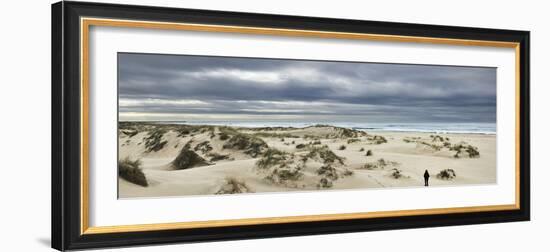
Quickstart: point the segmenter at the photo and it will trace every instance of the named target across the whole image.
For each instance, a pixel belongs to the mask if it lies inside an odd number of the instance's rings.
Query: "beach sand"
[[[122,122],[119,126],[119,163],[125,159],[142,161],[139,167],[147,179],[147,186],[140,186],[119,175],[119,198],[222,194],[229,193],[253,193],[314,190],[326,190],[372,188],[419,187],[424,186],[424,170],[430,173],[429,186],[451,186],[496,183],[496,134],[442,134],[415,132],[391,132],[361,131],[324,125],[320,125],[303,128],[248,128],[208,126],[172,125]],[[456,177],[448,178],[438,177],[438,173],[446,169],[452,169]],[[373,154],[367,157],[367,150]],[[180,162],[173,162],[177,157]]]

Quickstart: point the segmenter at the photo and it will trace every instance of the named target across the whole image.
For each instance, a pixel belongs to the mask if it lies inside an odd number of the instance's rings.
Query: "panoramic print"
[[[382,188],[386,189],[411,187],[424,188],[496,183],[496,68],[481,67],[397,64],[206,56],[118,53],[118,194],[120,198],[202,195]]]

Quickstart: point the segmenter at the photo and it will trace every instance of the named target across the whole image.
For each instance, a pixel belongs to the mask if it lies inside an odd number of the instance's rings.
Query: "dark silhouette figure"
[[[425,186],[429,186],[429,181],[430,175],[428,171],[429,170],[425,170],[424,174],[423,177],[424,175]]]

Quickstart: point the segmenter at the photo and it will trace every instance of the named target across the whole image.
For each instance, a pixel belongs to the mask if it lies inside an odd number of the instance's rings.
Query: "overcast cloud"
[[[337,62],[220,57],[139,54],[119,53],[119,104],[120,120],[218,120],[313,121],[324,122],[337,121],[360,122],[496,122],[496,68],[488,68]]]

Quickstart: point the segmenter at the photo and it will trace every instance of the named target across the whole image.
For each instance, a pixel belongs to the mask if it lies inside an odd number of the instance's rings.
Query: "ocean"
[[[174,121],[170,122],[158,122],[160,123],[202,125],[220,125],[239,127],[259,128],[262,127],[290,127],[301,128],[321,124],[356,129],[356,130],[375,131],[413,132],[444,133],[459,133],[466,134],[470,133],[481,134],[496,134],[496,123],[370,123],[348,122],[294,122],[272,121],[215,121],[187,121],[183,122],[179,121]]]

